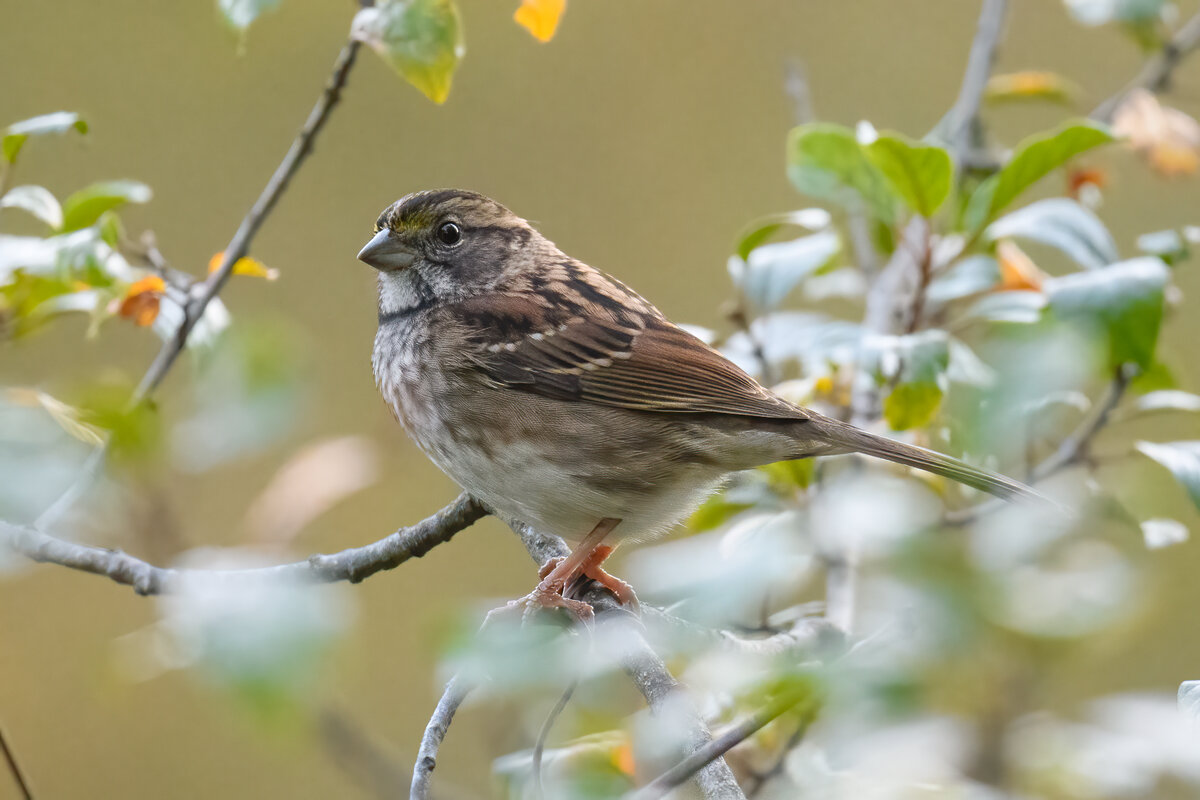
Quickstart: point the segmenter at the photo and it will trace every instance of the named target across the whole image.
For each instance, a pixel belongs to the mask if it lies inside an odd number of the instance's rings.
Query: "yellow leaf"
[[[1153,94],[1143,89],[1131,91],[1113,116],[1113,133],[1127,139],[1130,146],[1147,160],[1153,169],[1166,176],[1192,175],[1200,169],[1200,123],[1182,111],[1161,105]]]
[[[1001,271],[1002,281],[995,291],[1021,291],[1025,290],[1042,291],[1045,275],[1028,256],[1011,240],[1001,240],[997,246],[997,257]]]
[[[1067,79],[1053,72],[1031,70],[992,76],[987,84],[985,97],[988,101],[993,102],[1034,99],[1066,104],[1070,103],[1075,92],[1075,86]]]
[[[542,42],[547,42],[553,38],[560,19],[565,10],[567,0],[522,0],[521,4],[514,14],[514,20],[529,31],[535,38]]]
[[[624,741],[613,750],[611,758],[613,766],[620,772],[630,777],[636,776],[636,763],[633,749],[630,741]]]
[[[277,269],[269,268],[255,259],[248,257],[242,257],[234,264],[232,274],[263,278],[269,281],[277,279],[279,274]],[[224,251],[219,251],[213,255],[207,268],[210,274],[218,270],[224,260]]]
[[[135,282],[129,286],[118,310],[119,315],[133,321],[136,325],[145,327],[151,325],[157,317],[160,304],[160,299],[165,289],[165,285],[161,277],[154,275],[150,275]]]
[[[79,409],[62,402],[50,395],[35,389],[14,386],[3,393],[12,404],[24,406],[41,406],[64,431],[74,438],[92,446],[101,446],[105,437],[99,428],[82,421],[82,413]]]

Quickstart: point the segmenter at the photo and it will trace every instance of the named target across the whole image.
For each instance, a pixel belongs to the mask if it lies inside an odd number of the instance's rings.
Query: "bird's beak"
[[[403,244],[391,231],[385,229],[378,232],[359,252],[357,258],[361,261],[381,271],[396,271],[408,268],[413,262],[415,258],[415,252]]]

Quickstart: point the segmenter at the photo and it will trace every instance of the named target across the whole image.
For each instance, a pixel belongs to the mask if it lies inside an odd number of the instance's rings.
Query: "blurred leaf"
[[[1132,23],[1150,21],[1158,19],[1167,3],[1167,0],[1065,0],[1065,4],[1071,15],[1078,23],[1090,26],[1097,26],[1114,22]]]
[[[130,285],[119,307],[118,313],[121,317],[132,320],[136,325],[144,327],[149,326],[153,323],[158,315],[160,306],[160,300],[165,290],[164,280],[156,275],[150,275]]]
[[[866,153],[871,162],[879,169],[895,193],[914,211],[924,217],[931,217],[944,202],[950,191],[953,168],[949,154],[942,148],[911,140],[898,133],[885,133],[865,147]]]
[[[1168,229],[1149,233],[1139,236],[1136,243],[1139,250],[1150,255],[1158,257],[1171,266],[1190,257],[1190,244],[1194,243],[1186,234],[1174,229]]]
[[[520,25],[525,28],[537,39],[542,42],[547,42],[553,38],[562,15],[566,7],[566,0],[523,0],[514,14],[514,20]]]
[[[1181,682],[1177,694],[1177,704],[1180,711],[1186,716],[1193,726],[1200,725],[1200,679]]]
[[[103,444],[103,435],[98,428],[83,421],[83,411],[61,401],[42,391],[26,388],[11,388],[3,391],[4,398],[13,405],[36,406],[41,408],[68,434],[73,438],[92,446],[99,446]]]
[[[88,132],[88,124],[76,113],[63,111],[47,114],[11,124],[5,129],[0,147],[4,160],[10,163],[14,162],[26,140],[31,136],[62,133],[73,129],[82,134]]]
[[[283,437],[293,426],[301,410],[299,343],[303,339],[296,330],[280,326],[246,324],[234,327],[215,340],[202,361],[194,385],[194,411],[171,431],[172,455],[178,468],[188,472],[201,472],[258,451]]]
[[[259,16],[265,12],[273,10],[280,5],[281,0],[217,0],[217,7],[225,22],[238,32],[244,32]]]
[[[1049,306],[1055,318],[1081,324],[1108,338],[1109,364],[1114,368],[1130,362],[1146,368],[1152,361],[1162,319],[1164,294],[1169,272],[1160,260],[1148,256],[1117,263],[1102,269],[1055,278],[1046,281]]]
[[[1195,174],[1200,167],[1200,123],[1182,111],[1161,105],[1155,95],[1144,89],[1132,90],[1113,115],[1113,133],[1128,139],[1129,145],[1143,156],[1154,170],[1168,177]]]
[[[851,208],[865,207],[873,216],[889,224],[895,220],[895,198],[885,177],[866,155],[853,131],[841,126],[825,123],[814,123],[794,128],[789,135],[787,150],[788,176],[797,190],[812,197],[826,199]]]
[[[131,387],[122,384],[105,382],[92,385],[85,388],[75,405],[79,410],[79,419],[81,423],[107,431],[109,435],[110,450],[115,461],[139,461],[150,457],[159,450],[162,440],[161,419],[154,409],[146,405],[131,409],[129,403],[132,393]]]
[[[1143,412],[1172,411],[1200,412],[1200,395],[1177,390],[1159,390],[1147,393],[1138,398],[1135,406],[1138,411]]]
[[[1033,324],[1041,320],[1043,311],[1047,305],[1047,298],[1042,292],[1028,291],[1009,291],[986,295],[974,303],[964,314],[968,318],[1000,323]]]
[[[790,495],[797,489],[803,489],[810,486],[815,476],[815,461],[810,458],[776,462],[759,468],[768,478],[770,486],[779,494]]]
[[[970,230],[978,230],[1010,204],[1023,192],[1050,172],[1066,164],[1071,158],[1103,144],[1113,141],[1113,136],[1107,129],[1089,121],[1068,122],[1051,133],[1030,137],[1018,145],[1011,160],[997,173],[980,184],[969,200],[965,218],[966,227]]]
[[[263,278],[269,281],[277,280],[280,271],[273,268],[269,268],[257,260],[250,257],[241,257],[233,266],[231,274]],[[211,257],[207,268],[210,274],[217,271],[223,263],[224,257],[224,251],[219,251]]]
[[[943,330],[930,330],[899,337],[882,337],[870,346],[874,356],[868,355],[868,364],[875,363],[874,370],[884,376],[893,376],[894,386],[883,402],[884,417],[892,429],[898,431],[924,426],[930,422],[940,406],[943,396],[943,380],[950,361],[949,339]]]
[[[996,254],[1001,273],[1001,282],[994,291],[1041,291],[1046,278],[1045,274],[1037,266],[1016,244],[1008,240],[1002,240],[997,245]]]
[[[752,503],[738,502],[732,502],[722,492],[709,496],[690,516],[687,523],[688,528],[694,531],[705,531],[714,529],[721,526],[741,512],[753,507]]]
[[[792,226],[801,228],[809,232],[816,232],[827,228],[832,222],[832,218],[828,211],[818,208],[809,208],[796,211],[771,215],[752,223],[739,234],[735,250],[737,256],[743,260],[747,259],[753,250],[763,244],[782,228]]]
[[[1188,541],[1189,532],[1186,526],[1177,520],[1157,518],[1143,521],[1140,525],[1147,548],[1152,549],[1159,549]]]
[[[990,240],[1014,237],[1030,239],[1057,248],[1085,268],[1095,269],[1115,262],[1119,257],[1115,242],[1104,224],[1090,211],[1076,201],[1065,198],[1049,198],[1032,203],[997,220],[989,226],[986,233]]]
[[[290,542],[312,521],[351,494],[365,489],[377,480],[378,456],[371,442],[364,437],[347,436],[323,440],[305,447],[294,454],[273,476],[246,513],[246,527],[252,540],[279,544]]]
[[[1135,376],[1130,383],[1130,388],[1135,392],[1144,394],[1159,391],[1172,390],[1178,387],[1179,383],[1172,371],[1166,364],[1156,359]]]
[[[962,259],[944,273],[938,276],[930,283],[927,294],[927,300],[934,304],[941,304],[990,291],[1002,281],[1002,275],[998,261],[990,255],[976,254]]]
[[[1195,506],[1200,510],[1200,441],[1180,441],[1168,443],[1154,443],[1140,440],[1136,445],[1137,450],[1169,470],[1179,483],[1184,487]]]
[[[0,198],[0,208],[19,208],[31,214],[48,225],[51,229],[57,229],[61,227],[63,219],[63,211],[57,200],[50,191],[41,186],[35,185],[23,185],[12,188]]]
[[[839,235],[831,229],[790,241],[768,244],[757,247],[749,255],[744,269],[738,271],[735,280],[747,298],[758,308],[769,310],[776,308],[791,291],[806,277],[815,273],[831,263],[842,250]]]
[[[352,36],[370,46],[406,80],[437,104],[444,102],[450,90],[454,72],[465,51],[458,8],[452,0],[382,0],[374,6],[363,8],[356,14],[352,26]]]
[[[599,800],[624,796],[634,787],[635,761],[630,735],[627,731],[613,730],[577,737],[556,747],[546,749],[543,755],[542,772],[543,791],[535,791],[532,770],[532,751],[528,750],[501,757],[494,762],[493,771],[500,779],[504,792],[502,796],[514,800],[541,796],[574,800]]]
[[[985,92],[985,98],[988,102],[997,103],[1026,100],[1041,100],[1063,105],[1070,105],[1079,88],[1072,82],[1060,74],[1048,71],[1029,70],[1012,73],[993,75],[988,81]]]
[[[121,207],[127,203],[146,203],[152,198],[152,192],[149,187],[142,183],[130,180],[114,180],[96,183],[69,196],[63,203],[63,222],[61,228],[61,232],[72,232],[89,226],[97,221],[104,212]]]

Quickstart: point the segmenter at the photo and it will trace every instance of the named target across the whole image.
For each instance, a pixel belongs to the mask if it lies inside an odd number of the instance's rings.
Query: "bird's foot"
[[[621,605],[632,610],[637,610],[639,602],[632,586],[603,569],[601,565],[611,552],[613,548],[606,546],[599,546],[582,565],[578,580],[595,581],[613,594]],[[539,579],[546,580],[563,561],[565,557],[556,557],[548,560],[539,571]]]
[[[561,608],[586,625],[590,624],[594,617],[594,612],[590,604],[564,596],[565,587],[561,581],[547,577],[553,569],[552,565],[550,570],[538,576],[543,578],[534,591],[522,598],[508,602],[508,607],[521,610],[523,623],[529,622],[540,610]]]

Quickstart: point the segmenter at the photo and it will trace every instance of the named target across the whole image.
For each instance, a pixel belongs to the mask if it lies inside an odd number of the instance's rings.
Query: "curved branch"
[[[380,571],[394,568],[410,559],[420,557],[488,514],[487,509],[465,493],[452,503],[433,515],[412,526],[400,528],[389,536],[367,545],[331,554],[316,554],[303,561],[261,568],[204,571],[214,575],[233,579],[276,578],[284,577],[323,583],[342,581],[356,583]],[[151,595],[169,592],[185,570],[156,566],[120,551],[74,543],[48,535],[36,529],[0,522],[0,544],[34,561],[55,564],[107,577],[118,583],[131,586],[138,594]]]

